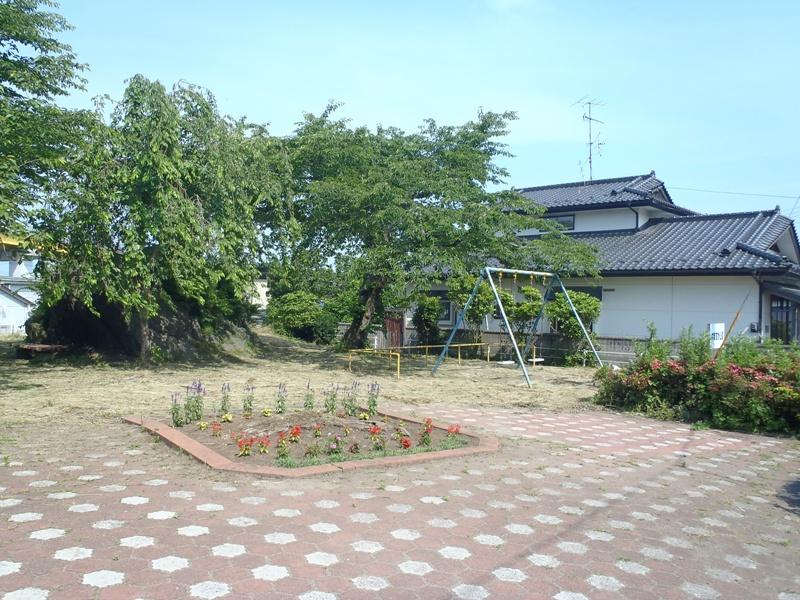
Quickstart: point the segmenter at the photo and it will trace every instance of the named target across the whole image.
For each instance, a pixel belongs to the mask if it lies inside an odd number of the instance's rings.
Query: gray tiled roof
[[[607,208],[615,206],[632,206],[652,205],[677,214],[695,214],[691,211],[675,205],[668,193],[663,182],[655,177],[655,172],[649,174],[610,179],[588,181],[517,189],[520,194],[551,211],[580,210],[595,208]]]
[[[601,258],[601,271],[608,275],[639,272],[717,271],[737,271],[797,269],[797,264],[769,249],[789,227],[793,230],[792,221],[774,210],[770,211],[709,215],[699,215],[652,219],[639,229],[578,233],[571,234],[575,239],[598,247]]]

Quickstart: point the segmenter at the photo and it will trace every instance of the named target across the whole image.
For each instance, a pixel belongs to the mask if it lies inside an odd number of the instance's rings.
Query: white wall
[[[670,213],[648,207],[631,208],[617,208],[571,212],[555,213],[550,213],[546,216],[575,215],[575,227],[573,231],[580,232],[616,230],[621,229],[634,229],[637,225],[637,219],[634,210],[639,214],[638,226],[642,226],[651,218],[675,216]],[[522,230],[519,235],[535,235],[540,232],[536,229]]]
[[[24,334],[24,324],[30,314],[31,309],[19,303],[5,294],[0,294],[0,335],[20,334]]]
[[[653,322],[656,326],[659,337],[677,339],[683,330],[691,325],[696,333],[704,332],[709,322],[724,322],[729,329],[737,311],[741,307],[742,311],[732,333],[749,332],[750,322],[758,322],[758,309],[759,295],[757,282],[750,276],[663,276],[659,277],[607,277],[602,280],[603,292],[601,315],[595,326],[595,332],[601,337],[646,337],[648,322]],[[580,285],[576,280],[566,285]]]

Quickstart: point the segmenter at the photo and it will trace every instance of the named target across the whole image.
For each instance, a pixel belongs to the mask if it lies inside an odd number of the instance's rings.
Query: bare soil
[[[182,427],[181,432],[228,458],[256,465],[271,465],[282,462],[284,466],[301,466],[305,464],[319,464],[416,452],[446,449],[474,444],[475,439],[460,435],[451,437],[442,428],[433,427],[427,444],[423,443],[423,425],[380,415],[366,420],[347,416],[343,413],[335,414],[304,410],[268,416],[254,416],[249,419],[237,414],[231,423],[223,423],[212,415],[205,415],[204,419],[209,428],[201,430],[197,422]],[[240,449],[237,441],[242,438],[252,441],[250,455],[238,456]],[[288,461],[280,461],[277,448],[281,435],[285,436]],[[261,453],[259,441],[267,438],[267,453]],[[221,431],[216,437],[213,433],[212,422],[220,423]],[[407,438],[409,446],[405,448],[400,441]],[[372,427],[380,428],[370,433]]]
[[[430,372],[433,362],[422,357],[402,358],[400,379],[395,379],[394,362],[379,356],[356,355],[352,362],[352,371],[348,370],[348,354],[263,333],[257,348],[232,347],[229,354],[219,360],[144,368],[128,362],[110,363],[91,356],[50,359],[43,357],[32,360],[15,359],[10,341],[0,341],[0,426],[24,423],[74,423],[78,421],[101,424],[106,419],[131,415],[168,420],[171,393],[181,391],[193,380],[200,379],[209,391],[208,406],[219,401],[222,383],[231,383],[233,407],[239,410],[245,384],[255,385],[255,411],[274,406],[276,388],[281,383],[286,384],[289,394],[289,411],[300,407],[307,383],[315,389],[319,403],[322,389],[329,385],[349,387],[354,380],[362,382],[362,389],[374,381],[381,385],[380,407],[420,407],[417,412],[424,413],[424,406],[438,403],[564,411],[598,410],[590,400],[596,391],[592,381],[594,369],[539,366],[529,368],[534,385],[528,389],[518,369],[478,360],[465,360],[462,365],[449,358],[434,376]]]

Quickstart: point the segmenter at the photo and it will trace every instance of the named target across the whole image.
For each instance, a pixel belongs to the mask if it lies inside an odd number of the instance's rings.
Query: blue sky
[[[455,125],[474,117],[479,107],[493,111],[515,110],[519,116],[506,140],[515,157],[502,162],[510,170],[509,185],[521,187],[581,180],[588,175],[582,107],[572,105],[585,95],[603,102],[592,114],[606,123],[599,130],[606,144],[594,163],[594,179],[657,171],[677,203],[705,213],[768,209],[780,204],[784,214],[800,215],[800,76],[800,3],[792,1],[559,1],[555,0],[371,1],[117,1],[63,0],[58,10],[76,29],[64,36],[88,66],[88,90],[64,100],[65,105],[88,107],[92,96],[103,94],[119,99],[126,79],[139,72],[169,86],[182,79],[209,88],[225,113],[270,123],[274,134],[289,134],[304,111],[319,112],[331,98],[345,103],[340,113],[359,125],[380,123],[413,130],[427,117]],[[780,198],[687,191],[678,187],[788,196]]]

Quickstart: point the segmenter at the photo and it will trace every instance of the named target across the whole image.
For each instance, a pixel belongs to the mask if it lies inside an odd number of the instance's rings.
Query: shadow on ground
[[[800,479],[795,479],[785,484],[778,496],[786,505],[784,508],[790,512],[800,515]]]

